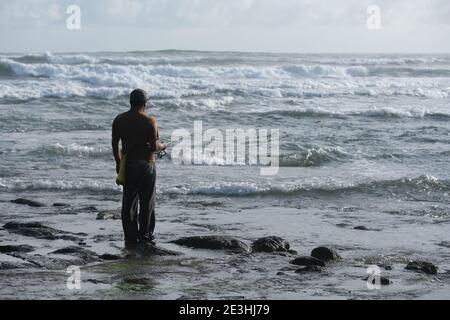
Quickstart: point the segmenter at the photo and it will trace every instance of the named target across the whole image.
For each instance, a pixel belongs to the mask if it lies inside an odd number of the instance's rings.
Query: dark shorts
[[[138,160],[128,160],[126,168],[126,176],[123,195],[122,212],[122,222],[126,242],[131,243],[138,242],[139,240],[143,241],[153,236],[155,226],[156,182],[156,166],[155,162],[151,162]]]

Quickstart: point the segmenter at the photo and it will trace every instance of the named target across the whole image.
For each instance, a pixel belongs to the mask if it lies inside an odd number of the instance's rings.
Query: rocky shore
[[[314,247],[308,254],[303,247],[293,248],[287,239],[279,236],[266,236],[249,240],[223,234],[210,234],[182,237],[153,245],[149,244],[142,245],[133,250],[126,250],[118,246],[108,246],[114,251],[99,253],[91,249],[96,245],[121,241],[116,234],[108,234],[108,230],[103,230],[104,234],[94,234],[86,232],[67,232],[38,221],[14,221],[3,223],[1,233],[20,236],[20,244],[5,243],[0,244],[0,256],[14,258],[10,261],[4,259],[0,260],[0,272],[5,272],[24,269],[44,271],[63,271],[70,266],[97,266],[157,257],[176,260],[181,264],[192,259],[191,254],[192,250],[210,251],[237,259],[258,260],[265,255],[269,259],[277,256],[278,266],[269,272],[273,278],[285,277],[290,274],[299,276],[310,274],[325,275],[355,267],[355,258],[347,259],[345,251],[338,250],[339,245]],[[448,277],[448,271],[442,271],[431,262],[411,259],[402,263],[389,264],[368,260],[358,266],[365,268],[376,265],[384,271],[379,283],[384,287],[396,283],[389,278],[389,272],[395,268],[400,274],[417,273],[431,277]],[[48,205],[32,200],[18,199],[11,202],[17,205],[30,206],[34,208],[54,208],[57,214],[63,215],[92,214],[93,220],[120,220],[118,211],[101,211],[94,207],[75,208],[68,204],[58,204]],[[61,248],[41,253],[38,240],[42,240],[67,244]],[[128,285],[140,286],[148,284],[147,278],[129,277],[123,282]],[[93,285],[113,285],[113,275],[110,283],[106,280],[86,279]],[[367,282],[374,280],[371,278],[354,275]],[[359,227],[354,229],[356,233],[367,228]],[[108,248],[107,244],[102,248]]]

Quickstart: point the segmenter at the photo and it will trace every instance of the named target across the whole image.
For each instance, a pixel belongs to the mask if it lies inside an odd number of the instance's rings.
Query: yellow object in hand
[[[126,160],[127,156],[126,155],[122,153],[121,156],[119,171],[116,181],[117,185],[122,185],[122,187],[125,183],[126,173]]]

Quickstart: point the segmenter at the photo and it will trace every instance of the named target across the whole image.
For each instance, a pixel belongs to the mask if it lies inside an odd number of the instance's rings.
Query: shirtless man
[[[112,144],[113,152],[116,163],[116,171],[119,172],[121,156],[119,150],[119,144],[121,140],[123,153],[127,155],[126,176],[123,192],[122,212],[121,213],[126,247],[132,247],[140,243],[154,242],[155,215],[156,193],[155,194],[156,174],[155,152],[166,150],[166,145],[159,142],[159,135],[156,119],[144,113],[148,99],[144,90],[136,89],[130,94],[130,110],[117,116],[112,124]]]

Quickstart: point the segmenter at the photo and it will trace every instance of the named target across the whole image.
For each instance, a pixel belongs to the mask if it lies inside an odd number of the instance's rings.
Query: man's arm
[[[116,164],[116,172],[119,173],[121,156],[120,157],[119,146],[120,138],[118,134],[116,126],[116,122],[114,120],[112,128],[112,148],[114,157]]]
[[[149,137],[150,147],[152,152],[159,152],[166,149],[167,146],[164,144],[159,142],[159,132],[156,120],[152,118],[149,124]]]

